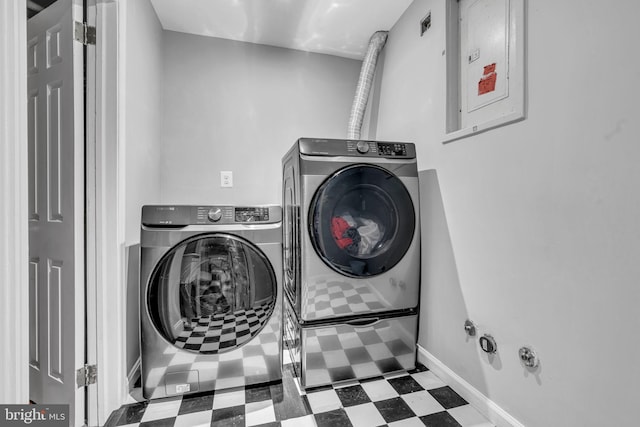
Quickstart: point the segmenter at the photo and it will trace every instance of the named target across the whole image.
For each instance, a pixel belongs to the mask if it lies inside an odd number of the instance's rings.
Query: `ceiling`
[[[374,32],[380,30],[389,30],[406,10],[413,0],[151,0],[163,28],[168,30],[227,39],[275,46],[358,59],[363,59],[369,39]]]
[[[30,18],[56,1],[57,0],[27,0],[27,18]]]

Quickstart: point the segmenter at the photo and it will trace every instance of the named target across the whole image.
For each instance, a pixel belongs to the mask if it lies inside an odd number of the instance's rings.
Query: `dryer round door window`
[[[220,353],[234,349],[250,341],[265,327],[274,309],[276,298],[276,280],[273,268],[262,251],[248,241],[232,235],[222,234],[207,234],[190,238],[175,246],[161,259],[152,273],[147,291],[148,313],[156,329],[166,340],[181,349],[208,354]]]
[[[404,256],[412,241],[416,222],[413,203],[407,189],[399,178],[383,168],[373,165],[356,164],[343,168],[327,179],[317,190],[310,205],[309,222],[311,241],[317,253],[328,266],[342,274],[353,277],[366,277],[381,274],[393,268]]]

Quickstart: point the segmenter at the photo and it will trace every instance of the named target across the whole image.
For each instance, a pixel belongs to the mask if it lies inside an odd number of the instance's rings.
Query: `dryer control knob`
[[[366,141],[358,141],[356,148],[358,152],[363,154],[368,152],[370,148],[368,142]]]
[[[219,221],[221,219],[222,215],[222,210],[219,208],[213,208],[208,211],[208,215],[207,215],[210,221],[215,222]]]

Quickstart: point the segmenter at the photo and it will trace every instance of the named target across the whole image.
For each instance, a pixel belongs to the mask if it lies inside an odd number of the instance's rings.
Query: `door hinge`
[[[91,384],[95,384],[97,379],[97,369],[96,365],[84,365],[83,367],[77,370],[76,375],[77,388],[85,387]]]
[[[74,40],[78,41],[85,45],[96,45],[96,27],[89,26],[86,22],[82,22],[74,21]]]

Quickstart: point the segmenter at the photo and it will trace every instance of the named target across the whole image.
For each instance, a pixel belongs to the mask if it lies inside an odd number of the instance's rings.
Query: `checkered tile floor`
[[[300,427],[312,426],[329,427],[353,426],[372,427],[377,426],[488,427],[493,425],[448,386],[423,366],[419,365],[417,369],[407,372],[313,389],[302,393],[291,364],[284,365],[282,382],[245,387],[174,398],[155,400],[123,406],[112,414],[105,426],[154,427],[172,426],[179,427],[214,426],[267,426]]]
[[[176,347],[207,354],[217,353],[229,349],[234,349],[246,342],[256,335],[267,321],[273,310],[274,303],[272,302],[247,310],[240,310],[233,313],[212,315],[192,319],[191,324],[186,326],[184,331],[177,337],[175,343]]]

